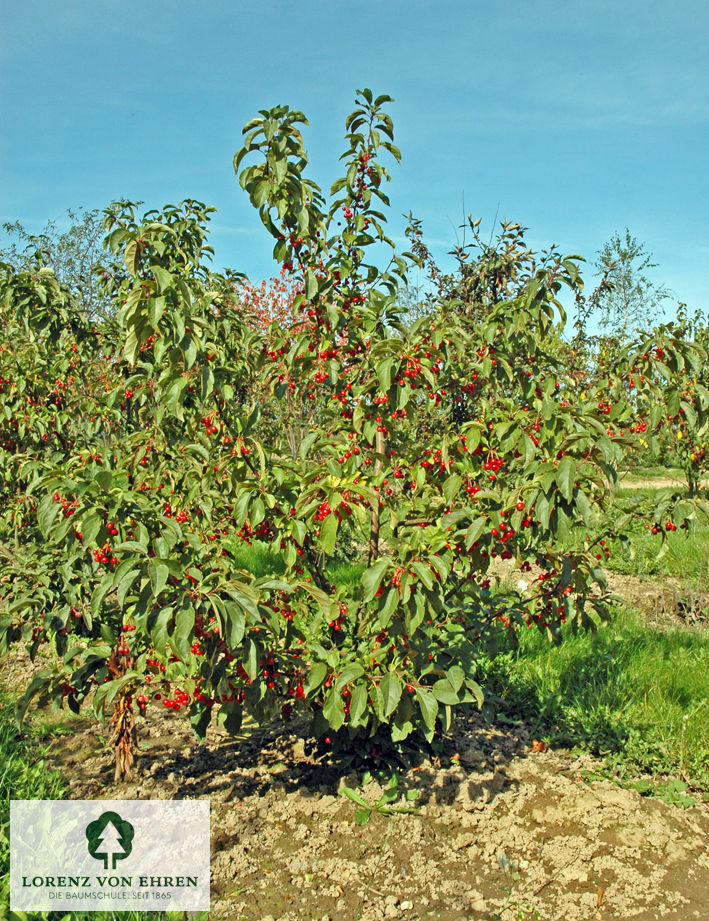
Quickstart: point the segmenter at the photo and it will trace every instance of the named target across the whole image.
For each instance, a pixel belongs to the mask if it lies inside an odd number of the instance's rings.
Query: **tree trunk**
[[[111,741],[114,747],[115,763],[114,782],[132,780],[132,767],[134,760],[134,752],[137,740],[136,730],[131,695],[121,695],[117,698],[111,720],[113,731]]]
[[[137,740],[132,694],[130,690],[124,689],[119,692],[116,698],[110,724],[112,731],[111,740],[114,750],[115,763],[114,782],[132,780],[132,768]],[[124,676],[131,666],[133,661],[129,654],[119,653],[121,639],[116,648],[112,651],[108,664],[113,680],[119,679]]]
[[[368,567],[379,557],[380,507],[381,509],[381,501],[377,500],[376,505],[373,505],[370,514],[370,534],[368,548]],[[375,477],[383,470],[386,445],[385,438],[383,432],[377,430],[375,438],[375,445],[376,457],[374,465],[374,475]]]

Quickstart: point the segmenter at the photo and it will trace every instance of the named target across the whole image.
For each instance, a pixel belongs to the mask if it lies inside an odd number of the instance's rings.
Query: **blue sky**
[[[151,207],[192,197],[217,207],[212,233],[216,267],[230,266],[258,279],[273,274],[272,243],[233,175],[232,156],[240,145],[242,125],[259,110],[282,102],[307,113],[311,177],[327,188],[338,173],[345,116],[352,110],[355,90],[364,86],[396,98],[391,111],[404,162],[392,166],[390,230],[404,248],[402,214],[411,211],[423,221],[425,237],[445,268],[464,214],[470,211],[489,231],[497,214],[529,227],[528,240],[537,249],[553,244],[591,260],[606,240],[626,227],[652,251],[658,266],[653,275],[692,307],[709,311],[709,181],[706,176],[709,141],[709,10],[706,0],[544,0],[490,3],[477,0],[318,0],[174,0],[170,4],[153,0],[25,0],[4,4],[0,54],[0,221],[19,220],[36,232],[51,218],[61,221],[68,207],[100,208],[117,198],[141,199]]]

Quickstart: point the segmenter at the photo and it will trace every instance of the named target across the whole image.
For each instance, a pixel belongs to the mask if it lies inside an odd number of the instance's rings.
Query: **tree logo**
[[[89,854],[96,859],[104,859],[104,870],[115,869],[117,860],[123,860],[131,853],[134,834],[134,828],[132,824],[125,820],[116,812],[109,811],[103,813],[99,818],[89,824],[86,828],[86,834]]]

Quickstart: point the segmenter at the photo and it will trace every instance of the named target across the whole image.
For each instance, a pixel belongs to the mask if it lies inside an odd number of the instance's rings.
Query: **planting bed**
[[[683,810],[603,780],[588,780],[595,766],[592,758],[539,750],[521,724],[506,732],[488,727],[477,714],[460,719],[438,760],[425,760],[401,776],[400,790],[417,790],[419,813],[386,817],[374,811],[366,827],[355,825],[353,804],[337,790],[344,769],[326,754],[314,752],[286,727],[233,739],[211,729],[204,744],[197,744],[181,715],[154,712],[143,729],[137,781],[122,785],[113,784],[110,755],[102,754],[97,731],[90,727],[54,743],[47,765],[61,769],[73,798],[209,798],[212,805],[212,918],[295,921],[378,921],[382,919],[560,919],[704,919],[709,917],[709,810],[704,803]],[[377,782],[372,782],[359,792],[372,804],[382,794]],[[346,782],[356,787],[357,776],[349,775]]]

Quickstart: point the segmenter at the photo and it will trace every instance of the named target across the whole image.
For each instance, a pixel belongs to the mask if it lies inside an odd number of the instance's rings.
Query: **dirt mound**
[[[439,759],[425,761],[400,776],[401,805],[406,791],[417,791],[416,813],[387,817],[374,811],[367,826],[355,824],[353,803],[339,793],[344,769],[325,753],[308,753],[302,740],[292,733],[260,731],[236,740],[211,730],[205,743],[197,744],[181,716],[161,713],[151,717],[143,736],[138,781],[124,786],[114,785],[107,755],[97,755],[98,740],[95,728],[56,742],[48,763],[66,774],[72,798],[210,798],[212,806],[212,918],[257,921],[381,921],[391,919],[454,921],[536,918],[557,921],[682,919],[709,919],[709,811],[702,805],[682,810],[603,781],[584,782],[593,761],[535,749],[522,726],[510,733],[489,729],[477,715],[460,721]],[[374,781],[359,792],[374,804],[383,791]],[[356,776],[344,780],[355,787]]]

